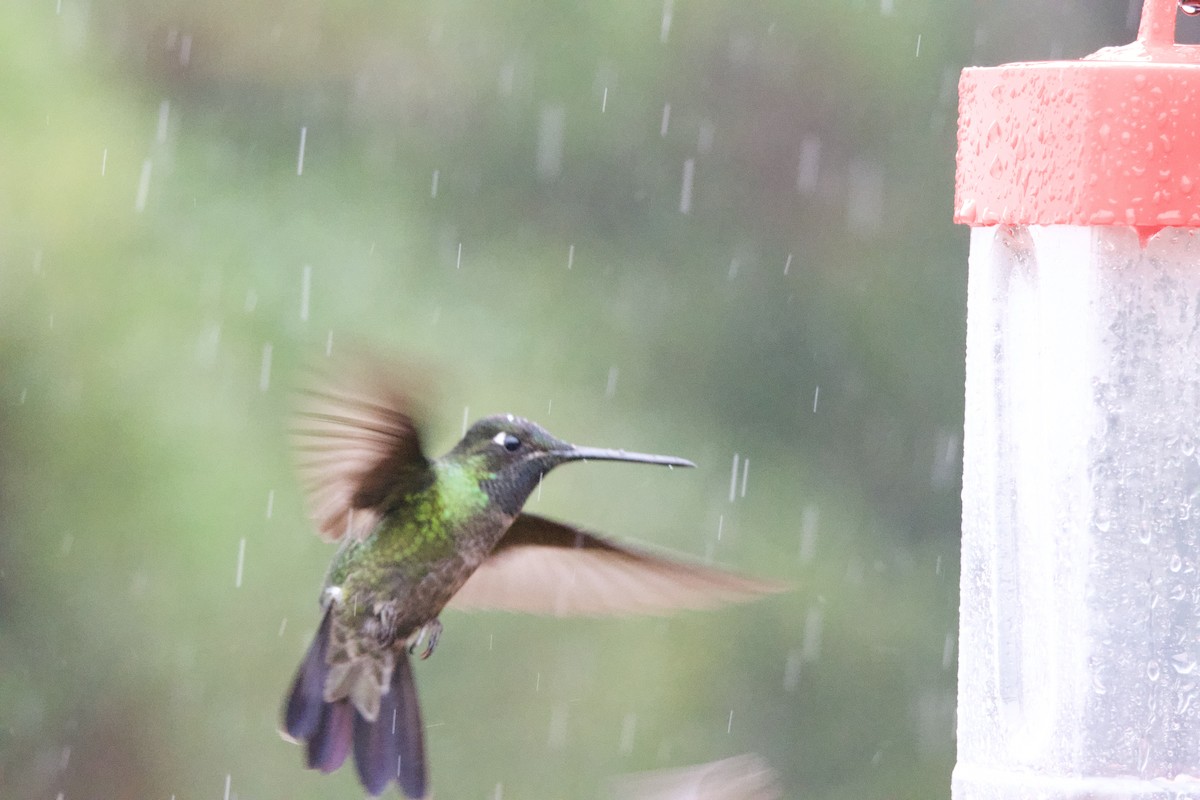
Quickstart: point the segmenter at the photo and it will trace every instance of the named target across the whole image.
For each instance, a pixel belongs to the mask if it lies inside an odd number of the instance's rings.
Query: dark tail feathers
[[[375,721],[367,720],[346,698],[331,703],[324,700],[324,688],[329,666],[326,660],[331,622],[327,609],[315,638],[299,668],[290,690],[284,712],[284,730],[290,739],[307,744],[307,767],[328,773],[338,769],[344,762],[353,744],[357,771],[362,785],[371,795],[378,796],[393,779],[408,798],[424,798],[428,789],[422,725],[412,670],[407,652],[400,650],[392,673],[389,691],[382,696],[379,713]]]

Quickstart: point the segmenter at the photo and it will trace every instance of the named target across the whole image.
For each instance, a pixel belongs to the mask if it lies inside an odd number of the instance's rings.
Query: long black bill
[[[555,455],[564,461],[587,460],[602,460],[619,461],[654,464],[672,467],[696,467],[693,462],[678,457],[631,452],[619,449],[611,449],[575,446],[573,445],[563,450],[556,451]]]

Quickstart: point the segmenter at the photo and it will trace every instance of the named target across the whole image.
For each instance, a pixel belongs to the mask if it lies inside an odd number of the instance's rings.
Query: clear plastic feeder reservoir
[[[970,226],[957,763],[952,781],[954,800],[1002,798],[1179,800],[1200,797],[1200,48],[1174,44],[1177,0],[1146,0],[1138,41],[1073,62],[1042,62],[965,70],[961,81],[956,220]]]

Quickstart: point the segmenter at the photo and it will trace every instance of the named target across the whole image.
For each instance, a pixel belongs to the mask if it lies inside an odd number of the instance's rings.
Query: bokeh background
[[[360,794],[350,768],[327,778],[301,769],[301,752],[275,734],[280,697],[316,623],[316,596],[331,549],[313,537],[286,444],[289,392],[304,365],[354,341],[434,368],[428,441],[437,453],[453,444],[466,417],[507,410],[533,417],[574,442],[687,455],[701,466],[689,473],[597,464],[565,468],[546,483],[535,510],[793,583],[792,593],[713,613],[608,622],[447,613],[439,652],[417,668],[438,798],[600,798],[613,775],[760,753],[791,798],[946,798],[954,755],[955,632],[966,233],[951,224],[956,82],[962,66],[1080,55],[1133,38],[1138,1],[796,0],[594,3],[151,0],[9,0],[0,5],[0,798],[317,798]]]

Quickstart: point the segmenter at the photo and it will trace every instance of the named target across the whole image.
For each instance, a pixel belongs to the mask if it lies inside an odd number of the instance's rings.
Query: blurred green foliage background
[[[950,224],[957,73],[964,65],[1079,55],[1131,39],[1138,3],[906,0],[594,3],[151,0],[11,0],[0,5],[0,798],[308,798],[359,795],[350,769],[326,778],[301,769],[301,753],[274,733],[280,697],[316,623],[316,593],[331,549],[312,536],[286,446],[288,392],[304,364],[350,340],[436,366],[434,450],[450,447],[467,413],[521,412],[575,442],[686,455],[701,466],[687,473],[587,464],[554,473],[536,510],[795,583],[795,592],[747,606],[662,620],[572,621],[449,613],[436,657],[418,666],[436,793],[441,798],[597,798],[612,775],[758,752],[779,771],[788,798],[946,797],[953,760],[954,650],[966,234]]]

